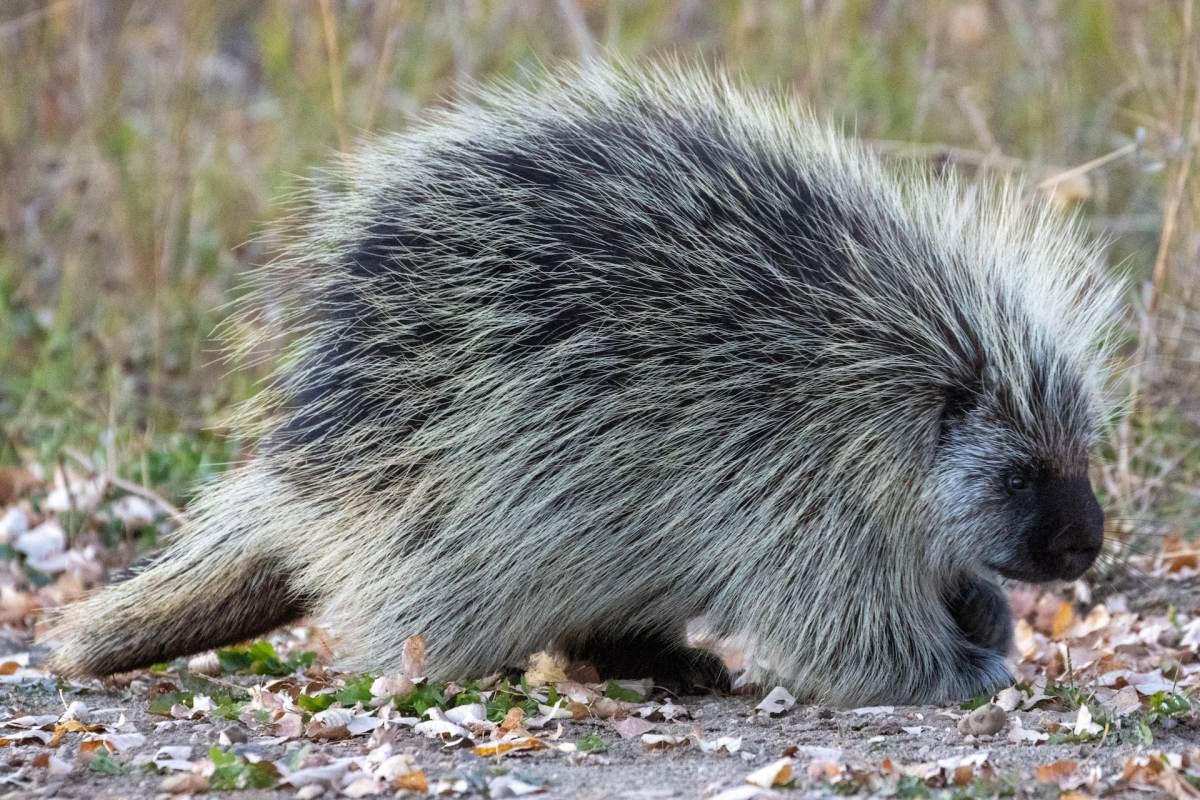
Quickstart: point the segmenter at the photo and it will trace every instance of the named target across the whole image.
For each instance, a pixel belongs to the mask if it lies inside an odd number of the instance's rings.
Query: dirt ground
[[[574,740],[592,733],[602,737],[607,751],[581,757],[551,749],[494,760],[408,732],[395,738],[396,751],[411,754],[431,781],[441,779],[486,785],[488,769],[501,764],[524,782],[542,789],[538,796],[552,798],[706,798],[745,784],[746,775],[790,753],[801,773],[811,764],[845,764],[876,770],[885,760],[908,765],[951,760],[958,763],[983,753],[996,774],[996,793],[1055,796],[1055,787],[1036,788],[1037,767],[1072,760],[1106,776],[1119,774],[1139,746],[1102,741],[1079,744],[1014,744],[1005,737],[1013,722],[996,735],[968,738],[956,726],[964,710],[909,706],[867,714],[800,705],[776,719],[754,713],[754,702],[742,697],[684,697],[679,702],[691,712],[694,720],[655,724],[654,732],[685,736],[699,731],[702,738],[739,737],[742,743],[737,753],[704,753],[696,745],[650,750],[640,737],[622,738],[611,721],[589,720],[567,723],[562,738]],[[270,760],[280,759],[296,743],[260,744],[241,723],[180,720],[166,722],[148,715],[145,702],[120,691],[71,691],[60,697],[52,679],[0,687],[0,714],[11,715],[57,713],[73,700],[84,699],[100,719],[121,713],[147,739],[141,751],[148,754],[165,745],[187,745],[198,755],[219,744],[221,731],[239,747]],[[122,776],[110,776],[76,765],[65,776],[41,777],[28,765],[38,747],[9,748],[1,757],[9,774],[5,797],[139,798],[159,795],[164,776],[136,768]],[[1155,734],[1155,749],[1182,752],[1200,745],[1200,730],[1182,725]],[[1011,713],[1026,729],[1038,729],[1049,718],[1069,728],[1075,721],[1074,712],[1039,711]],[[361,754],[365,746],[362,738],[322,745],[329,758]],[[801,796],[836,796],[836,783],[810,782]],[[241,791],[245,797],[293,797],[295,788]],[[988,796],[985,780],[974,777],[979,796]],[[488,796],[481,791],[448,791],[449,795]],[[867,784],[859,791],[872,793]]]

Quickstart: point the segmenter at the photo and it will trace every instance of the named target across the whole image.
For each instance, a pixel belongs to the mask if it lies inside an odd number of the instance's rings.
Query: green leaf
[[[1178,718],[1186,715],[1192,710],[1191,701],[1185,693],[1160,691],[1151,696],[1148,702],[1148,706],[1152,717],[1156,719],[1167,718]]]
[[[209,782],[211,789],[220,790],[245,789],[260,789],[271,788],[277,785],[280,773],[271,762],[265,761],[251,762],[244,757],[215,747],[210,749],[209,756],[214,765],[214,770]]]
[[[357,703],[368,704],[373,698],[370,689],[376,677],[367,673],[347,679],[345,688],[337,694],[337,699],[343,706],[352,707]]]
[[[591,753],[596,753],[605,752],[607,749],[605,742],[599,735],[593,734],[582,737],[577,743],[577,748],[580,752]]]
[[[247,648],[242,647],[218,649],[217,654],[218,662],[222,672],[230,674],[242,672],[249,669],[252,661]]]
[[[246,705],[245,701],[236,702],[232,702],[220,703],[214,711],[215,716],[222,719],[234,721],[239,719],[241,709]]]
[[[299,707],[308,712],[313,713],[318,713],[327,709],[337,700],[337,696],[331,692],[326,694],[312,695],[302,694],[298,695],[295,702]]]
[[[253,763],[246,762],[243,771],[245,788],[260,789],[272,788],[277,785],[280,775],[278,769],[269,761],[264,760]]]
[[[282,677],[293,674],[297,670],[311,666],[317,654],[306,651],[297,651],[290,654],[285,661],[281,659],[273,646],[267,641],[258,641],[245,646],[218,649],[217,657],[222,670],[227,673],[247,673],[256,675]]]
[[[605,689],[605,696],[611,699],[628,702],[638,702],[643,698],[635,691],[621,686],[616,682],[611,680],[607,682]]]
[[[309,651],[293,651],[288,656],[285,662],[291,672],[307,669],[312,666],[316,658],[316,653]]]
[[[95,752],[95,756],[90,763],[90,769],[99,773],[111,776],[122,776],[128,774],[129,770],[126,766],[114,760],[111,756],[107,748],[98,748]]]
[[[992,697],[991,693],[986,692],[961,703],[959,707],[963,710],[974,710],[983,706],[990,702]]]
[[[428,709],[436,707],[443,707],[446,687],[444,683],[419,684],[413,692],[402,698],[395,698],[396,709],[403,713],[422,717]]]

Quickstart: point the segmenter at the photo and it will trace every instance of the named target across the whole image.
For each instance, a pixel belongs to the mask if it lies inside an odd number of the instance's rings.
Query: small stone
[[[240,725],[231,725],[221,730],[220,734],[223,744],[245,743],[248,739],[246,731]]]
[[[973,711],[959,722],[959,730],[963,735],[988,736],[995,734],[1004,728],[1007,722],[1007,715],[1003,708],[993,703],[987,703]]]

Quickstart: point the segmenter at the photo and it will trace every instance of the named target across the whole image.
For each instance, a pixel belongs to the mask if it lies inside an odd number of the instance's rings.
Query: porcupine
[[[64,611],[53,664],[65,674],[108,674],[245,639],[314,612],[339,631],[352,668],[396,669],[408,636],[424,636],[431,680],[483,676],[547,647],[592,662],[601,674],[714,687],[728,679],[716,658],[685,643],[685,624],[702,615],[714,632],[748,634],[775,674],[807,699],[842,704],[955,701],[1005,684],[1013,625],[1000,577],[1034,581],[1077,578],[1101,550],[1104,518],[1088,478],[1089,451],[1106,417],[1108,324],[1118,288],[1080,228],[1003,184],[966,189],[951,177],[888,164],[787,99],[744,89],[708,69],[611,67],[563,72],[531,88],[479,88],[405,132],[365,143],[308,196],[281,259],[259,273],[263,292],[290,295],[291,355],[259,402],[260,448],[207,489],[173,542],[148,568]]]

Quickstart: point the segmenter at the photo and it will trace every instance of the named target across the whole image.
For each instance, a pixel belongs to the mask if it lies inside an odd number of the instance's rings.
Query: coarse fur
[[[719,665],[684,645],[685,624],[701,615],[716,633],[750,635],[758,657],[805,699],[845,704],[954,701],[1005,684],[1012,623],[997,574],[1036,580],[1078,575],[1093,559],[1101,517],[1087,481],[1088,450],[1105,415],[1105,335],[1117,290],[1075,226],[1005,186],[964,187],[911,170],[894,171],[787,101],[735,88],[726,78],[683,67],[638,70],[617,66],[568,72],[530,88],[481,89],[405,133],[368,142],[309,197],[284,257],[263,275],[259,299],[288,298],[291,358],[250,415],[265,420],[259,453],[211,486],[171,546],[153,566],[65,611],[54,666],[68,674],[106,674],[241,639],[314,611],[338,630],[354,668],[398,669],[407,636],[424,636],[430,679],[482,676],[548,647],[591,659],[606,672],[644,670],[697,683],[721,683]]]

